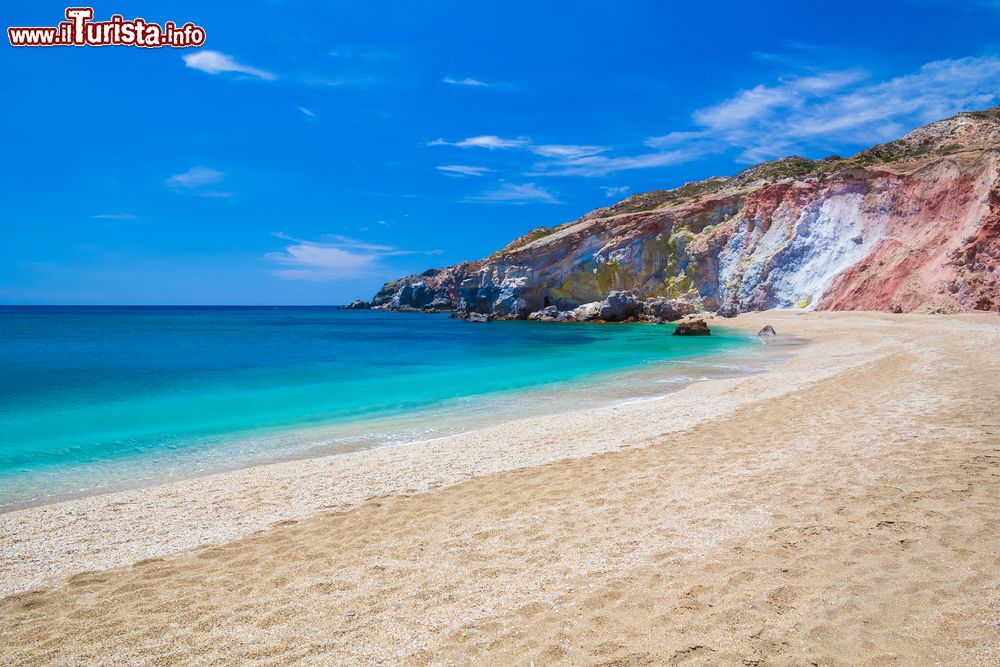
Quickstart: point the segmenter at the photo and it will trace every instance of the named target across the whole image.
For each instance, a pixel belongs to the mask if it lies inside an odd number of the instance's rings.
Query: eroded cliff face
[[[602,299],[613,291],[632,291],[640,298],[663,297],[698,309],[743,311],[776,308],[942,312],[1000,308],[1000,107],[983,112],[961,115],[916,130],[900,140],[868,149],[849,159],[831,158],[821,161],[787,158],[753,167],[731,178],[715,178],[671,190],[635,195],[611,207],[594,211],[574,222],[533,231],[485,259],[411,276],[386,284],[373,300],[374,307],[465,310],[505,317],[524,317],[549,305],[564,310]]]

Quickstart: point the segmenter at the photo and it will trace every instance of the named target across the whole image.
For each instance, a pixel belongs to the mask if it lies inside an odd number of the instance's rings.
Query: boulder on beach
[[[604,300],[585,303],[571,310],[560,310],[554,305],[548,305],[527,315],[527,319],[534,321],[557,322],[587,322],[592,321],[617,322],[631,322],[642,321],[658,324],[675,321],[694,312],[694,305],[685,301],[668,299],[664,297],[654,297],[641,302],[633,292],[613,291]]]
[[[560,314],[556,306],[548,306],[532,313],[527,316],[527,319],[533,321],[555,321]]]
[[[597,316],[597,319],[603,320],[607,322],[620,322],[635,316],[640,303],[634,293],[622,291],[612,291],[608,295],[600,304]]]
[[[674,321],[679,319],[685,314],[679,306],[665,297],[655,297],[642,302],[641,307],[642,313],[650,322],[657,323]]]
[[[581,305],[570,312],[573,320],[582,322],[585,321],[591,321],[597,319],[601,308],[602,302],[590,302]]]
[[[771,325],[766,325],[756,334],[759,336],[775,336],[776,332]]]
[[[685,336],[693,336],[710,335],[710,330],[708,325],[705,320],[700,319],[679,322],[672,335]]]
[[[739,311],[736,307],[732,305],[728,305],[718,309],[715,314],[725,318],[733,318],[738,317]]]
[[[596,309],[592,310],[586,309],[582,311],[578,309],[561,311],[555,306],[546,306],[540,310],[529,314],[526,319],[533,321],[552,322],[570,322],[587,321],[595,319]]]

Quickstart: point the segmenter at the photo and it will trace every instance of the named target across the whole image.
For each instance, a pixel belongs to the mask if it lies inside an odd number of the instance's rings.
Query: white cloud
[[[535,144],[530,137],[503,138],[496,135],[483,135],[452,142],[439,139],[428,144],[458,147],[517,150],[540,157],[524,175],[531,177],[550,176],[601,177],[622,171],[662,167],[685,163],[710,154],[736,149],[742,162],[756,162],[801,152],[837,151],[848,145],[869,145],[897,138],[914,127],[964,111],[989,107],[1000,101],[1000,56],[983,56],[929,62],[911,73],[880,81],[872,80],[868,73],[859,69],[838,70],[797,77],[786,77],[771,85],[760,84],[737,92],[727,100],[695,111],[691,118],[694,127],[647,138],[645,142],[651,152],[620,154],[610,147],[580,144]],[[468,201],[516,201],[515,186],[507,185]],[[792,44],[795,49],[804,50],[816,48]]]
[[[217,198],[231,197],[233,193],[206,189],[205,186],[221,183],[226,175],[222,172],[214,169],[203,167],[194,167],[185,172],[171,176],[165,181],[168,185],[178,190],[188,192],[202,197]]]
[[[525,149],[544,157],[567,159],[587,156],[609,151],[610,147],[602,146],[563,144],[547,144],[535,145],[530,137],[523,136],[507,139],[494,135],[481,135],[453,142],[440,139],[428,142],[427,146],[452,146],[462,148],[511,149]]]
[[[112,214],[102,214],[92,215],[91,218],[96,219],[119,221],[130,221],[135,220],[139,217],[131,213],[114,213]]]
[[[451,85],[455,85],[477,87],[489,87],[489,84],[480,80],[468,77],[460,78],[450,76],[446,76],[440,82]]]
[[[554,195],[544,188],[534,183],[517,184],[503,183],[499,187],[487,191],[477,196],[470,197],[462,201],[469,203],[498,203],[513,204],[546,203],[553,204],[560,203]]]
[[[221,182],[224,178],[225,174],[223,172],[209,168],[201,167],[194,167],[185,172],[170,177],[167,181],[168,185],[190,188],[198,187]]]
[[[211,74],[219,74],[225,72],[231,72],[240,73],[270,81],[278,79],[276,75],[267,71],[239,63],[231,56],[212,50],[200,50],[183,55],[182,58],[187,67]]]
[[[277,232],[276,237],[289,242],[283,250],[265,254],[267,260],[283,268],[275,269],[274,274],[287,280],[331,281],[372,275],[383,271],[380,261],[387,257],[418,254],[439,254],[441,251],[415,251],[403,250],[390,246],[373,244],[343,236],[329,235],[321,241],[305,241]]]
[[[470,176],[481,176],[494,171],[494,170],[486,167],[466,165],[443,165],[436,168],[446,175],[451,176],[465,177]]]
[[[303,106],[299,106],[298,108],[300,112],[307,116],[311,117],[315,117],[316,116],[315,112],[314,112],[307,108]]]
[[[524,137],[519,137],[510,139],[506,139],[493,135],[482,135],[464,139],[456,142],[450,142],[443,139],[433,140],[426,145],[431,146],[436,146],[440,145],[457,147],[462,148],[484,148],[492,150],[497,149],[523,148],[529,145],[531,142],[530,138]]]
[[[855,70],[841,72],[831,72],[824,74],[785,81],[776,86],[770,87],[758,85],[753,88],[740,91],[732,98],[720,104],[696,111],[693,116],[697,124],[716,130],[721,130],[738,128],[775,110],[800,108],[812,98],[820,98],[826,94],[843,88],[864,78],[865,73]]]
[[[378,254],[352,251],[332,246],[302,242],[287,246],[284,251],[267,254],[267,258],[274,263],[289,267],[275,270],[274,274],[287,279],[322,281],[357,277],[369,273],[378,258]]]
[[[605,197],[609,198],[616,197],[623,195],[630,191],[630,186],[601,186]]]

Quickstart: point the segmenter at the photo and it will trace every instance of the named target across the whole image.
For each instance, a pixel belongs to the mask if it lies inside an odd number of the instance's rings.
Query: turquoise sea
[[[301,307],[206,308],[140,307],[0,307],[0,509],[256,463],[428,439],[489,423],[565,409],[666,394],[695,379],[737,372],[762,346],[744,333],[715,328],[711,337],[671,337],[672,326],[502,322],[471,324],[445,316]]]

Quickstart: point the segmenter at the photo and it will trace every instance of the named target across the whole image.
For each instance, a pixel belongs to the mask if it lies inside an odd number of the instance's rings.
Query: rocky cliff
[[[949,312],[1000,307],[1000,106],[986,111],[965,113],[922,127],[898,140],[871,148],[846,159],[834,156],[818,161],[795,156],[761,164],[728,178],[716,177],[674,189],[638,194],[566,224],[534,230],[486,258],[388,282],[373,299],[373,306],[388,309],[453,309],[502,317],[525,317],[539,310],[568,311],[621,290],[641,299],[671,302],[679,310],[743,311],[776,308]]]

